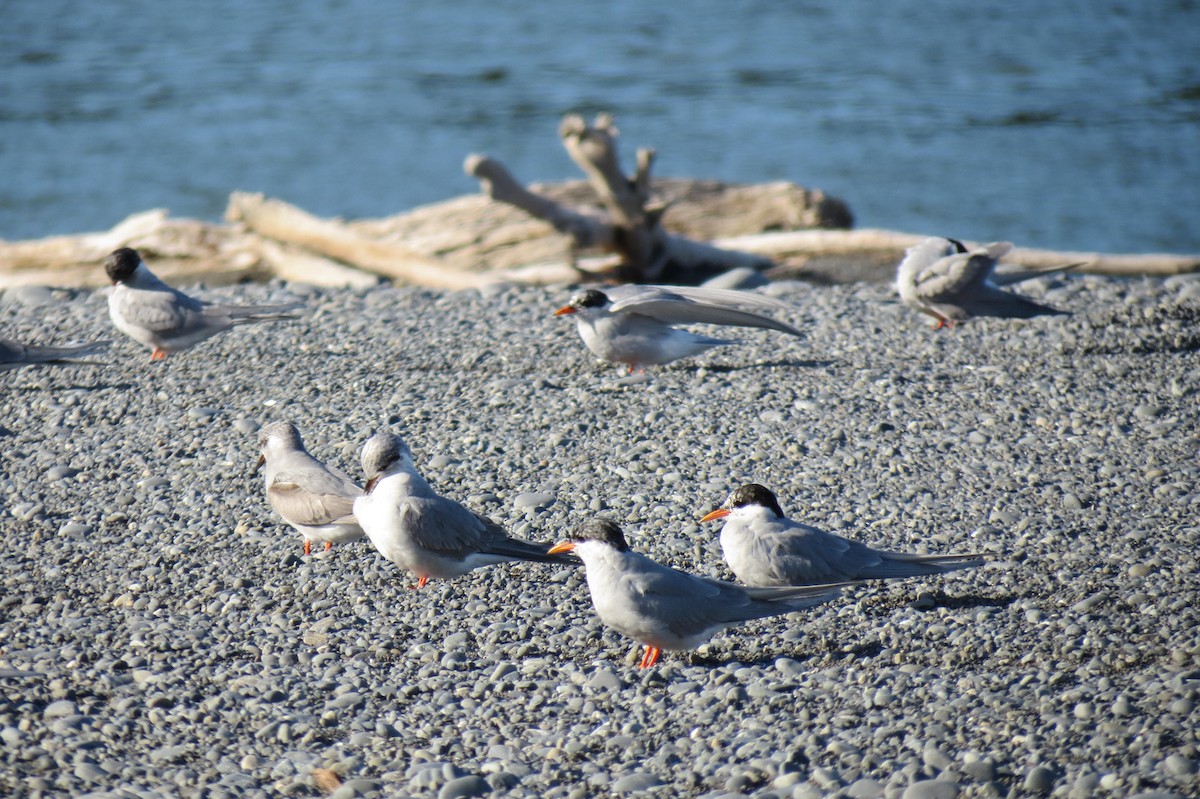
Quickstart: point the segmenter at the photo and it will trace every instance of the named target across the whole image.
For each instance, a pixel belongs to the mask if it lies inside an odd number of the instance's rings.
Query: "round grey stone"
[[[452,779],[444,784],[438,793],[438,799],[463,799],[470,797],[480,796],[491,791],[491,787],[484,778],[477,775],[469,775]]]

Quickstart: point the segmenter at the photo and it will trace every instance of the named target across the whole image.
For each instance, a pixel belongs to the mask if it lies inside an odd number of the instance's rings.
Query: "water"
[[[979,2],[842,0],[661,3],[627,0],[579,4],[534,0],[461,0],[429,5],[381,0],[221,0],[187,5],[144,0],[108,3],[0,1],[0,238],[13,239],[105,229],[136,211],[166,206],[174,215],[219,220],[231,190],[264,191],[322,216],[376,217],[478,190],[460,169],[466,154],[483,151],[504,161],[522,182],[579,177],[555,136],[563,113],[615,113],[627,170],[638,146],[657,148],[656,174],[750,182],[789,180],[847,199],[861,225],[1069,250],[1200,252],[1200,4],[1187,0],[983,0]]]

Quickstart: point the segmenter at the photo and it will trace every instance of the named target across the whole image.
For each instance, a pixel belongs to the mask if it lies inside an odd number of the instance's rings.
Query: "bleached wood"
[[[225,215],[227,220],[241,223],[263,236],[304,247],[326,256],[393,279],[408,283],[436,288],[459,289],[479,286],[488,283],[488,277],[477,273],[454,270],[437,261],[396,243],[367,238],[341,222],[319,218],[280,200],[266,198],[260,194],[233,192]]]
[[[382,280],[379,276],[270,239],[260,238],[258,242],[263,260],[275,276],[290,281],[326,287],[365,289],[378,285]]]
[[[137,239],[152,235],[166,223],[167,213],[164,209],[154,209],[132,215],[107,231],[91,233],[47,237],[42,239],[11,242],[0,241],[0,273],[28,270],[39,271],[74,267],[103,259],[108,253]]]
[[[592,248],[610,248],[612,244],[612,229],[605,220],[595,215],[571,209],[543,196],[530,191],[516,181],[501,163],[483,155],[472,154],[464,161],[465,173],[477,178],[490,198],[498,202],[507,203],[551,224],[556,230],[572,237],[576,247],[581,249]]]

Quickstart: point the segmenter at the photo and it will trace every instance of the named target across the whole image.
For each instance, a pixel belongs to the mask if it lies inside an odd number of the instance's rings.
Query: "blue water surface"
[[[650,3],[634,0],[581,4],[532,0],[459,0],[422,4],[384,0],[216,0],[209,2],[0,0],[0,238],[13,239],[104,229],[137,211],[166,206],[174,215],[219,220],[231,190],[264,191],[322,216],[378,217],[478,190],[461,169],[466,154],[486,151],[527,182],[580,177],[556,139],[563,113],[615,113],[627,169],[638,146],[657,149],[656,174],[747,182],[790,180],[847,199],[860,225],[1061,249],[1200,252],[1200,4],[1187,0],[979,0],[838,0]]]

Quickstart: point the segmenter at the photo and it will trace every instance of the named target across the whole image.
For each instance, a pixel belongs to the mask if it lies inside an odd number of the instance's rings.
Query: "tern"
[[[620,526],[608,519],[597,517],[586,520],[573,533],[550,549],[551,554],[573,552],[583,560],[592,603],[603,623],[646,647],[639,668],[647,668],[657,663],[662,650],[693,650],[721,629],[751,620],[810,608],[841,596],[840,585],[771,588],[748,588],[675,570],[630,549]]]
[[[726,519],[720,534],[720,542],[726,562],[740,581],[751,586],[811,585],[845,581],[898,578],[938,574],[982,565],[986,561],[978,554],[941,555],[910,554],[873,549],[861,543],[788,519],[771,491],[758,484],[746,484],[735,490],[722,507],[704,516],[702,522]]]
[[[367,479],[365,493],[354,501],[355,516],[377,550],[386,558],[417,576],[417,588],[423,588],[430,578],[452,578],[481,567],[511,561],[576,564],[575,558],[549,553],[550,546],[510,537],[500,525],[437,493],[415,468],[411,450],[399,436],[383,430],[365,442],[361,456],[362,466]]]
[[[971,250],[958,240],[931,236],[907,250],[904,258],[898,266],[895,287],[903,303],[937,320],[937,330],[970,317],[1030,318],[1040,315],[1065,315],[1069,313],[1033,301],[1020,295],[1005,291],[1001,287],[1081,266],[1084,262],[1007,274],[995,274],[996,262],[1013,248],[1008,242],[995,242]]]
[[[229,305],[209,303],[192,297],[165,284],[149,270],[136,250],[126,247],[115,250],[105,259],[104,268],[114,287],[108,299],[109,315],[115,327],[136,341],[152,349],[151,360],[161,360],[171,353],[187,349],[206,339],[237,325],[299,318],[288,312],[300,307],[300,303],[269,305]]]
[[[304,555],[310,555],[313,541],[324,542],[326,551],[334,544],[362,539],[366,535],[353,514],[354,499],[362,494],[362,489],[348,476],[323,464],[308,453],[296,427],[289,422],[279,421],[265,425],[259,432],[258,441],[260,452],[257,468],[264,469],[266,496],[271,507],[304,538]]]
[[[799,337],[805,335],[795,327],[759,313],[752,309],[792,312],[797,308],[781,300],[745,291],[709,288],[627,285],[600,290],[588,289],[572,297],[568,304],[555,311],[554,316],[574,316],[580,336],[589,350],[603,360],[627,365],[631,371],[696,355],[717,346],[732,344],[737,341],[709,337],[677,328],[672,325],[704,323],[717,325],[771,329]]]

